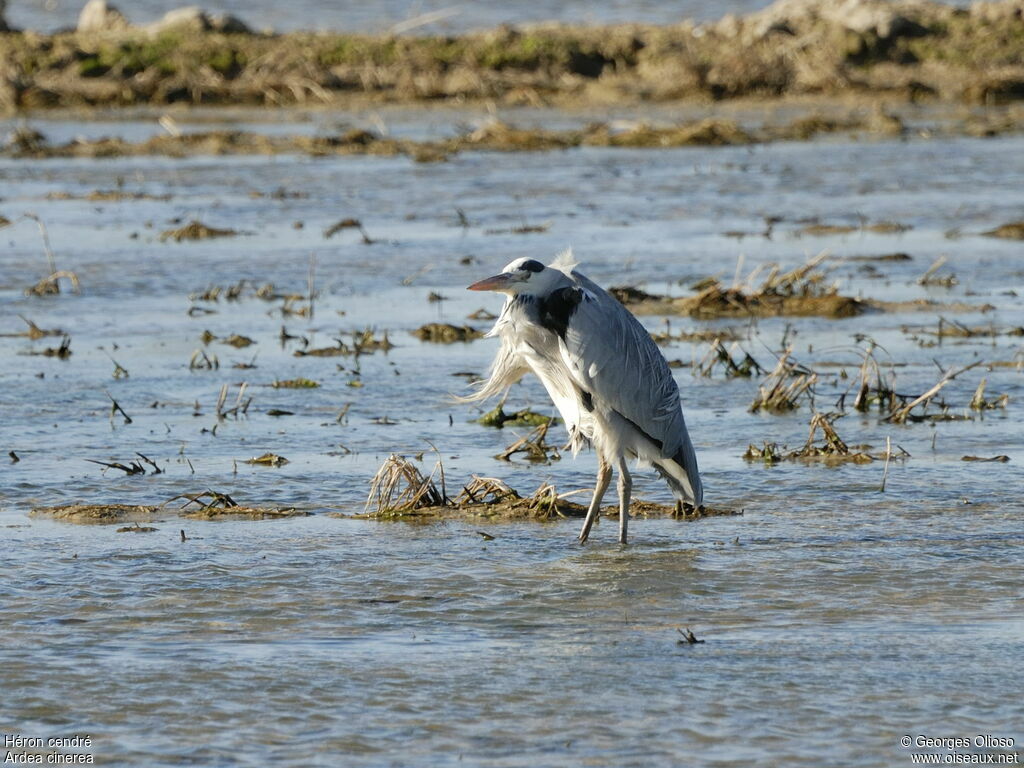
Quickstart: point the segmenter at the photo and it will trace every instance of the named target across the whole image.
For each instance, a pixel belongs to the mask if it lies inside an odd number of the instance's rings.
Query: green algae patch
[[[527,409],[516,411],[510,414],[505,412],[500,403],[496,408],[486,413],[476,420],[479,424],[490,427],[502,428],[506,426],[515,427],[536,427],[542,425],[557,423],[557,418],[534,412]]]

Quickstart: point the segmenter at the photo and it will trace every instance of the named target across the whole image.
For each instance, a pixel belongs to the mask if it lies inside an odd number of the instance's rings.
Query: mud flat
[[[935,100],[987,104],[1024,98],[1024,21],[1019,0],[974,3],[969,10],[932,2],[899,3],[882,0],[854,4],[827,0],[808,2],[780,1],[766,9],[743,17],[729,15],[714,23],[664,26],[624,25],[601,27],[535,26],[497,29],[457,36],[374,36],[340,33],[252,34],[242,25],[215,28],[183,24],[141,28],[119,23],[91,31],[50,35],[22,32],[0,33],[0,108],[12,111],[59,107],[189,104],[250,105],[350,105],[382,102],[427,103],[490,100],[507,105],[576,105],[685,100],[717,101],[747,97],[774,99],[790,96],[888,96],[907,101]]]

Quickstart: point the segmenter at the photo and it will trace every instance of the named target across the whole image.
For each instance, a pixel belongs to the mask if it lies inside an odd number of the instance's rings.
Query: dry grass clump
[[[792,349],[788,347],[780,357],[775,368],[758,387],[758,392],[749,409],[752,412],[766,411],[775,413],[792,411],[799,407],[800,398],[813,394],[813,387],[818,380],[817,373],[791,360]]]
[[[433,481],[434,473],[441,469],[443,478],[443,470],[439,461],[430,476],[425,477],[413,463],[401,456],[392,453],[380,467],[371,481],[371,487],[365,507],[366,511],[370,510],[371,506],[375,507],[375,515],[384,517],[401,516],[413,514],[420,510],[446,506],[449,502],[446,494],[437,488]]]
[[[342,339],[335,339],[335,346],[310,349],[306,348],[297,350],[292,354],[297,357],[322,357],[351,356],[358,357],[372,354],[378,351],[386,352],[394,347],[386,330],[379,337],[374,329],[367,328],[361,331],[352,331],[351,336],[351,343],[347,343]],[[296,337],[288,336],[282,331],[282,340]]]
[[[531,495],[523,496],[500,479],[474,475],[453,500],[446,493],[443,466],[439,460],[430,475],[426,477],[409,459],[393,454],[382,465],[372,480],[363,516],[376,519],[425,519],[462,516],[474,518],[547,520],[553,517],[584,517],[587,511],[587,505],[568,500],[574,496],[591,494],[590,489],[580,489],[560,494],[551,483],[542,483]],[[708,507],[688,509],[636,500],[631,506],[631,514],[642,517],[663,516],[686,520],[694,520],[710,516],[743,514],[734,510]],[[608,515],[617,514],[617,507],[602,507],[602,513]],[[440,479],[440,489],[434,481],[435,474]]]
[[[759,448],[751,443],[742,457],[749,461],[762,461],[769,465],[783,461],[819,461],[829,464],[854,463],[869,463],[875,461],[877,457],[862,451],[852,451],[840,437],[833,426],[840,415],[815,412],[811,417],[809,435],[804,445],[799,449],[787,451],[774,442],[766,442]],[[820,443],[816,443],[816,436],[820,430],[822,439]]]
[[[715,338],[710,345],[709,350],[703,359],[693,369],[694,375],[705,377],[713,376],[715,369],[721,366],[727,378],[747,378],[764,373],[765,369],[747,352],[739,347],[738,343],[733,343],[730,349],[726,349],[719,338]]]
[[[538,463],[548,463],[559,460],[561,456],[558,448],[546,442],[547,433],[551,425],[550,421],[538,426],[527,435],[516,441],[495,457],[501,460],[509,461],[514,456],[521,453],[527,461]]]

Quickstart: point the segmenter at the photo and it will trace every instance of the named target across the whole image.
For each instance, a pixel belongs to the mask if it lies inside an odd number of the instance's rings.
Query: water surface
[[[825,371],[814,405],[829,412],[849,386],[868,336],[895,368],[900,392],[923,392],[951,365],[1020,359],[1019,335],[920,345],[909,326],[934,326],[941,314],[968,325],[1024,326],[1024,276],[1017,243],[978,236],[1024,210],[1024,139],[799,143],[641,152],[591,148],[540,154],[465,154],[428,166],[402,158],[233,158],[0,161],[0,212],[15,223],[0,231],[1,331],[20,332],[19,314],[72,335],[70,360],[30,356],[59,340],[0,337],[0,447],[22,458],[0,469],[0,690],[0,731],[39,736],[91,733],[98,765],[337,765],[536,765],[717,765],[904,765],[901,735],[1014,737],[1020,744],[1021,567],[1020,370],[973,368],[942,390],[958,421],[897,426],[852,411],[835,424],[848,443],[883,450],[887,436],[912,456],[892,465],[882,494],[882,466],[750,465],[740,457],[749,442],[804,443],[809,407],[782,416],[747,413],[758,381],[676,372],[711,502],[745,510],[742,516],[696,522],[634,521],[630,546],[614,545],[615,525],[601,524],[586,549],[573,544],[578,522],[387,524],[327,516],[359,511],[372,473],[389,453],[419,454],[429,472],[437,445],[451,485],[477,474],[498,476],[526,493],[548,479],[565,491],[592,485],[593,456],[535,467],[491,458],[523,432],[486,430],[448,396],[465,388],[463,373],[485,371],[494,341],[440,347],[420,342],[408,332],[432,320],[486,326],[465,316],[501,303],[463,288],[521,255],[544,259],[570,244],[592,279],[681,295],[708,273],[730,280],[770,261],[793,267],[824,248],[843,293],[887,300],[934,299],[978,308],[877,313],[850,320],[794,319],[710,323],[742,330],[743,347],[769,368],[786,337],[797,359]],[[228,491],[240,502],[298,504],[316,514],[282,521],[204,523],[167,516],[152,534],[116,533],[116,526],[74,526],[26,516],[31,507],[76,501],[150,503],[209,488]],[[305,294],[312,255],[318,296],[313,318],[281,317],[279,301],[191,302],[188,295],[246,279]],[[278,342],[282,325],[315,348],[367,327],[388,332],[395,348],[359,359],[294,357],[300,341]],[[26,211],[45,221],[58,266],[78,273],[83,294],[29,299],[21,291],[47,272],[39,232]],[[828,223],[894,220],[913,227],[902,234],[797,235],[809,216]],[[159,242],[159,232],[193,218],[246,235],[191,243]],[[129,460],[137,450],[157,461],[165,474],[127,477],[84,460]],[[246,417],[219,421],[214,411],[223,384],[232,403],[243,381],[253,400]],[[966,407],[982,376],[1010,405],[978,416]],[[924,288],[916,280],[942,254],[959,280],[952,288]],[[508,406],[551,410],[537,382],[514,387]],[[322,231],[342,217],[359,217],[374,244],[347,230],[325,241]],[[701,361],[708,345],[681,342],[664,349],[670,360]],[[204,330],[256,339],[246,350],[199,340]],[[93,203],[88,193],[118,188],[158,198]],[[669,500],[658,480],[640,471],[635,490],[647,499]],[[272,381],[297,376],[321,382],[316,390],[274,390]],[[187,370],[196,348],[220,358],[217,371]],[[276,470],[242,463],[267,450],[291,460]],[[870,264],[843,258],[900,251],[912,260]],[[548,225],[539,235],[493,234],[525,223]],[[687,627],[706,643],[680,647],[676,629]],[[110,418],[108,391],[134,419]],[[964,463],[961,457],[1000,455],[1010,463]],[[783,217],[770,238],[761,237],[765,216]],[[673,330],[707,326],[673,317]],[[115,381],[111,357],[131,374]]]

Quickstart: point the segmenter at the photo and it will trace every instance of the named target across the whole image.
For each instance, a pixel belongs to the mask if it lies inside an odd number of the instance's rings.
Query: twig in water
[[[983,363],[983,360],[979,360],[957,370],[950,368],[936,384],[923,394],[889,415],[885,420],[895,423],[904,423],[913,409],[919,405],[928,403],[948,383],[961,374]]]
[[[120,405],[107,390],[103,390],[111,401],[112,405],[111,406],[110,417],[111,421],[115,415],[120,412],[124,419],[124,424],[129,424],[134,423],[132,419],[124,410]]]
[[[889,468],[891,456],[891,440],[890,436],[887,436],[886,441],[886,451],[882,482],[881,483],[880,492],[885,493],[887,475]]]
[[[677,627],[677,632],[683,637],[677,641],[677,644],[682,645],[700,644],[705,642],[704,640],[696,638],[693,632],[688,628],[684,631]]]

